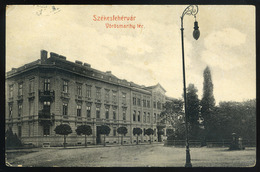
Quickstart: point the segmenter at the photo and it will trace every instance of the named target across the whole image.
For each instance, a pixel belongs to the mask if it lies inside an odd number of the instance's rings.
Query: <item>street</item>
[[[25,167],[184,167],[185,161],[185,148],[175,147],[166,147],[161,144],[153,144],[151,145],[148,144],[144,145],[138,145],[112,146],[103,147],[101,146],[91,146],[87,148],[83,147],[70,147],[65,149],[60,147],[48,148],[39,148],[31,149],[30,152],[24,153],[25,151],[17,153],[17,151],[7,151],[7,161],[14,167],[20,166]],[[246,148],[245,150],[237,151],[229,151],[227,147],[217,148],[209,148],[204,147],[200,148],[190,148],[191,156],[191,162],[193,167],[250,167],[254,166],[256,158],[256,148]]]

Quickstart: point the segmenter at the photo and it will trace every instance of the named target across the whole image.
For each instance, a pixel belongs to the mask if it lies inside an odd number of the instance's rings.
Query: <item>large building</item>
[[[166,90],[159,84],[150,87],[140,86],[134,83],[119,79],[109,71],[103,72],[93,69],[89,64],[79,61],[71,62],[66,60],[66,57],[51,52],[48,59],[48,51],[42,50],[40,59],[18,68],[14,68],[6,74],[6,129],[11,128],[21,139],[23,143],[32,144],[36,146],[61,146],[63,143],[63,137],[55,134],[54,130],[57,125],[64,124],[69,124],[73,131],[67,138],[68,145],[80,145],[84,143],[84,136],[78,136],[75,131],[78,125],[86,124],[91,126],[93,133],[88,139],[88,144],[101,144],[103,141],[98,129],[101,125],[108,125],[111,130],[110,134],[106,137],[106,142],[110,144],[119,144],[119,134],[116,131],[118,127],[124,126],[129,130],[124,139],[124,143],[135,143],[137,137],[133,135],[133,128],[140,128],[143,130],[151,128],[155,131],[152,141],[156,142],[164,140],[157,128],[162,128],[160,121],[160,113],[164,104],[168,99],[165,95]],[[138,137],[140,142],[148,142],[150,138],[143,134]]]

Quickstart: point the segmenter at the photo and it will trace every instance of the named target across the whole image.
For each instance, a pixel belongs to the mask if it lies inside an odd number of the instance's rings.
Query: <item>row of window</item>
[[[50,134],[50,126],[49,125],[45,125],[44,127],[43,125],[43,135],[45,136],[49,136]],[[33,126],[32,125],[28,125],[28,135],[29,137],[33,136],[33,131],[34,133]],[[17,126],[18,132],[18,137],[22,137],[22,126],[18,125],[20,126]]]
[[[152,119],[152,122],[151,120],[150,122],[151,118],[149,111],[146,115],[146,112],[143,112],[143,116],[142,120],[143,118],[143,123],[149,123],[151,122],[156,123],[156,116],[158,121],[159,119],[159,114],[155,115],[157,114],[155,112],[154,115]],[[133,114],[133,121],[141,122],[141,112],[139,111],[136,112],[134,109]]]
[[[44,91],[50,91],[50,80],[49,78],[45,78],[44,81]],[[30,79],[29,82],[29,93],[35,92],[34,91],[34,79]],[[62,89],[63,93],[68,93],[68,81],[65,81],[64,79]],[[76,92],[78,96],[82,96],[82,84],[77,84],[76,91]],[[18,84],[18,96],[22,96],[23,94],[23,84],[22,82]],[[86,96],[87,98],[91,98],[91,85],[87,85],[86,88]],[[97,99],[101,99],[101,89],[100,87],[96,87],[96,97]],[[117,102],[117,95],[116,97],[117,91],[112,90],[112,100],[113,102]],[[108,101],[109,101],[110,97],[110,90],[106,89],[105,90],[105,100]],[[14,87],[15,86],[11,85],[9,87],[9,97],[12,98],[13,96]],[[122,99],[123,103],[126,103],[126,93],[122,93]]]
[[[33,110],[35,109],[34,106],[34,100],[29,100],[29,117],[33,115],[34,115],[35,111]],[[17,103],[18,109],[18,117],[19,119],[22,115],[23,110],[23,106],[22,101],[18,101],[18,105]],[[9,118],[10,120],[13,116],[13,103],[10,103],[9,106],[9,110],[8,108],[9,112]]]
[[[19,83],[18,86],[18,96],[22,96],[23,94],[23,83]],[[9,88],[9,97],[12,98],[13,96],[14,89],[14,85],[10,85]],[[29,86],[31,92],[31,89],[35,89],[31,86]]]
[[[158,101],[157,104],[155,101],[154,104],[154,108],[158,107],[156,108],[161,110],[162,108],[162,103]],[[156,105],[157,105],[157,106],[156,107]]]
[[[133,94],[133,105],[141,106],[141,96],[136,94]],[[150,107],[150,97],[148,97],[144,96],[142,103],[143,107],[151,108]],[[44,91],[50,91],[50,80],[49,78],[45,78],[44,81]],[[30,79],[32,80],[29,80],[29,93],[34,92],[34,79]],[[87,98],[91,98],[91,85],[86,85],[86,96]],[[68,93],[68,81],[64,80],[63,81],[63,93]],[[23,94],[23,83],[19,83],[18,86],[18,96],[24,95]],[[101,89],[100,87],[96,87],[96,99],[100,100],[101,98]],[[156,104],[156,101],[153,102],[153,107],[158,109],[162,109],[162,104],[159,100]],[[77,94],[78,96],[82,96],[82,84],[77,84]],[[110,97],[110,91],[109,89],[105,89],[105,101],[108,101],[109,103]],[[112,90],[112,100],[113,102],[117,102],[117,91]],[[13,97],[13,85],[10,85],[9,88],[9,96],[12,97]],[[126,103],[126,93],[122,93],[122,101],[125,105]]]
[[[133,105],[141,106],[145,107],[150,108],[151,105],[150,104],[151,100],[150,102],[150,97],[146,96],[143,97],[142,104],[141,103],[141,96],[136,94],[133,94]],[[153,108],[156,108],[161,110],[162,108],[162,104],[159,100],[158,102],[154,101],[153,104]]]
[[[141,99],[139,98],[133,97],[133,105],[141,106]],[[153,108],[156,108],[161,110],[162,108],[162,103],[158,101],[157,104],[154,100],[153,104]],[[142,102],[143,107],[151,108],[150,107],[150,100],[143,99],[143,104]]]
[[[76,110],[77,117],[82,117],[82,105],[78,104]],[[63,116],[67,116],[68,114],[68,103],[63,103],[63,113],[62,111]],[[86,111],[85,109],[86,114],[85,112],[87,118],[91,118],[91,106],[87,105],[89,106],[86,106]],[[100,106],[96,106],[96,118],[99,119],[100,119],[100,113],[101,109]],[[105,110],[105,117],[106,119],[110,119],[109,108],[110,107],[106,107]],[[116,109],[113,109],[112,115],[114,120],[118,120],[117,119]],[[126,120],[126,109],[123,108],[123,113],[122,111],[123,119],[124,120]]]
[[[35,115],[35,110],[34,106],[35,102],[34,104],[35,101],[33,100],[29,100],[29,118],[34,115]],[[18,120],[21,116],[22,118],[23,106],[22,101],[19,101],[18,104]],[[9,119],[12,119],[13,117],[13,103],[10,103],[9,106]],[[50,102],[48,101],[44,101],[43,106],[44,104],[43,109],[48,109],[49,111],[50,107]]]
[[[44,81],[44,91],[50,91],[50,80],[49,78],[45,78]],[[30,79],[29,82],[29,93],[31,93],[35,92],[34,82],[34,78],[32,79]],[[18,96],[22,96],[23,94],[23,84],[25,83],[21,82],[19,83],[18,84]],[[14,94],[13,95],[14,89],[14,85],[9,85],[9,97],[12,98],[13,98]]]
[[[92,96],[91,85],[86,85],[86,96],[87,98],[91,98]],[[76,89],[76,93],[78,96],[82,96],[82,84],[77,84]],[[68,93],[68,81],[64,80],[63,83],[63,93]],[[101,98],[102,92],[101,94],[101,89],[100,87],[96,87],[96,99],[101,99]],[[110,91],[109,89],[105,89],[105,100],[108,101],[110,100]],[[117,91],[112,90],[112,100],[113,102],[117,102]],[[122,99],[123,103],[126,103],[126,93],[122,93]]]
[[[133,113],[133,121],[137,121],[140,122],[141,118],[140,112],[139,110],[137,114],[135,110]],[[63,103],[62,113],[64,117],[68,115],[68,103]],[[33,115],[34,111],[34,101],[29,101],[29,116]],[[143,122],[146,123],[144,122],[150,123],[150,114],[148,111],[147,115],[145,111],[143,114]],[[82,105],[78,104],[76,108],[76,111],[77,117],[81,117],[82,115]],[[18,102],[18,118],[22,116],[22,110],[23,106],[22,102]],[[91,106],[87,105],[86,108],[86,116],[87,118],[91,118]],[[9,117],[11,120],[13,113],[13,104],[9,104]],[[110,118],[109,107],[108,105],[105,109],[105,118],[108,119]],[[100,106],[97,106],[96,109],[96,118],[100,119]],[[117,120],[116,109],[113,109],[112,115],[114,120]],[[126,110],[124,107],[122,112],[123,118],[123,120],[126,120]],[[44,107],[48,106],[48,107],[50,106],[50,102],[44,102]],[[156,114],[154,114],[153,121],[155,124],[156,120]]]

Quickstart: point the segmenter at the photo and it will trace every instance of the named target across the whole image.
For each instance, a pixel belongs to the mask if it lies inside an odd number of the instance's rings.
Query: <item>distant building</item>
[[[133,128],[139,127],[144,130],[150,128],[156,132],[152,139],[156,142],[162,140],[161,135],[158,135],[157,127],[161,125],[159,115],[162,110],[164,102],[172,100],[164,95],[166,91],[160,84],[149,87],[140,86],[134,83],[119,79],[109,71],[102,72],[92,68],[89,64],[78,61],[74,63],[66,60],[66,57],[51,52],[49,58],[47,58],[48,51],[42,50],[40,59],[18,68],[14,68],[6,74],[6,129],[11,128],[22,139],[23,143],[31,143],[37,146],[49,145],[52,146],[61,146],[63,142],[63,137],[55,134],[54,130],[56,126],[62,123],[70,125],[73,131],[67,138],[68,145],[80,145],[84,143],[84,136],[77,136],[75,130],[79,125],[86,124],[92,127],[93,133],[88,139],[89,144],[101,144],[103,140],[97,129],[102,124],[108,125],[111,129],[110,135],[106,138],[106,142],[117,145],[120,141],[116,129],[122,126],[127,127],[128,132],[124,139],[124,143],[136,143],[136,138],[133,134]],[[139,138],[141,142],[148,142],[150,137],[143,135]]]

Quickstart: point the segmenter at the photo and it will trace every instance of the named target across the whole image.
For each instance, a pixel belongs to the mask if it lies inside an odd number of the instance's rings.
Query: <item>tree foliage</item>
[[[169,136],[174,134],[174,130],[169,128],[170,129],[166,129],[166,135]]]
[[[87,125],[82,125],[78,126],[76,130],[75,130],[78,135],[82,135],[81,134],[85,135],[85,148],[87,145],[87,139],[86,135],[88,135],[88,136],[92,134],[92,131],[91,126]]]
[[[91,126],[87,125],[81,125],[79,126],[78,126],[76,130],[75,130],[78,135],[82,135],[80,134],[87,135],[91,135],[92,133],[92,131]]]
[[[127,128],[125,127],[121,127],[117,128],[117,133],[122,135],[126,135],[128,132]]]
[[[154,130],[150,128],[149,128],[147,129],[146,129],[144,134],[149,136],[154,134]]]
[[[151,135],[155,134],[154,133],[154,130],[150,128],[147,129],[147,131],[146,129],[144,134],[148,135],[150,139],[150,145],[151,143]]]
[[[136,135],[141,135],[142,133],[142,129],[140,128],[134,128],[133,130],[133,134]]]
[[[169,122],[173,128],[174,130],[174,134],[169,135],[168,134],[167,139],[185,139],[185,131],[184,118],[183,105],[183,100],[179,99],[176,99],[165,103],[164,106],[164,110],[160,113],[161,121],[162,123]],[[162,130],[161,132],[163,133]],[[159,130],[158,131],[159,133]]]
[[[56,134],[63,135],[64,137],[64,149],[66,146],[66,137],[67,135],[72,133],[72,131],[71,127],[67,124],[61,124],[57,126],[56,127],[54,130]]]
[[[109,126],[105,125],[101,125],[98,129],[100,130],[98,131],[99,133],[104,135],[104,146],[106,146],[106,143],[105,138],[107,137],[105,137],[107,134],[108,136],[111,130]]]
[[[197,89],[194,85],[195,84],[189,84],[188,88],[187,89],[187,95],[186,93],[187,99],[186,97],[187,102],[186,109],[187,109],[186,114],[188,118],[188,122],[190,127],[190,132],[191,139],[198,139],[199,135],[198,135],[200,128],[199,129],[199,124],[198,119],[199,121],[200,107],[200,101],[197,94],[198,90]]]
[[[128,131],[126,127],[121,127],[117,128],[117,133],[120,134],[121,134],[121,144],[123,144],[123,136],[125,136],[126,135]]]
[[[159,122],[166,124],[164,123],[168,122],[173,125],[174,121],[175,121],[175,117],[181,114],[183,114],[183,101],[179,99],[175,99],[175,100],[167,102],[166,101],[163,107],[163,111],[160,113],[160,117],[161,121]]]
[[[57,126],[56,127],[54,130],[56,134],[63,135],[67,135],[72,133],[72,131],[71,127],[67,124],[61,124]]]
[[[204,76],[203,89],[203,94],[201,102],[201,116],[202,116],[204,120],[203,124],[206,131],[206,133],[209,133],[209,128],[212,114],[214,110],[215,104],[215,99],[213,93],[213,85],[212,81],[210,68],[207,66],[204,71],[203,76]],[[207,135],[209,134],[205,134]]]
[[[106,125],[102,125],[98,128],[100,129],[99,133],[105,135],[109,135],[110,131],[111,131],[110,127],[109,127]]]
[[[21,141],[16,134],[17,133],[13,134],[13,132],[11,128],[7,130],[5,134],[6,137],[5,144],[7,148],[18,147],[22,147],[23,145]]]
[[[136,142],[138,145],[138,136],[142,134],[142,129],[140,128],[134,128],[133,130],[133,134],[136,135],[137,135],[137,142]]]
[[[248,100],[250,101],[240,102],[221,102],[219,103],[219,107],[216,107],[212,114],[212,117],[210,122],[208,138],[209,139],[213,140],[230,139],[232,133],[235,133],[240,137],[247,140],[255,140],[256,138],[256,100]]]

